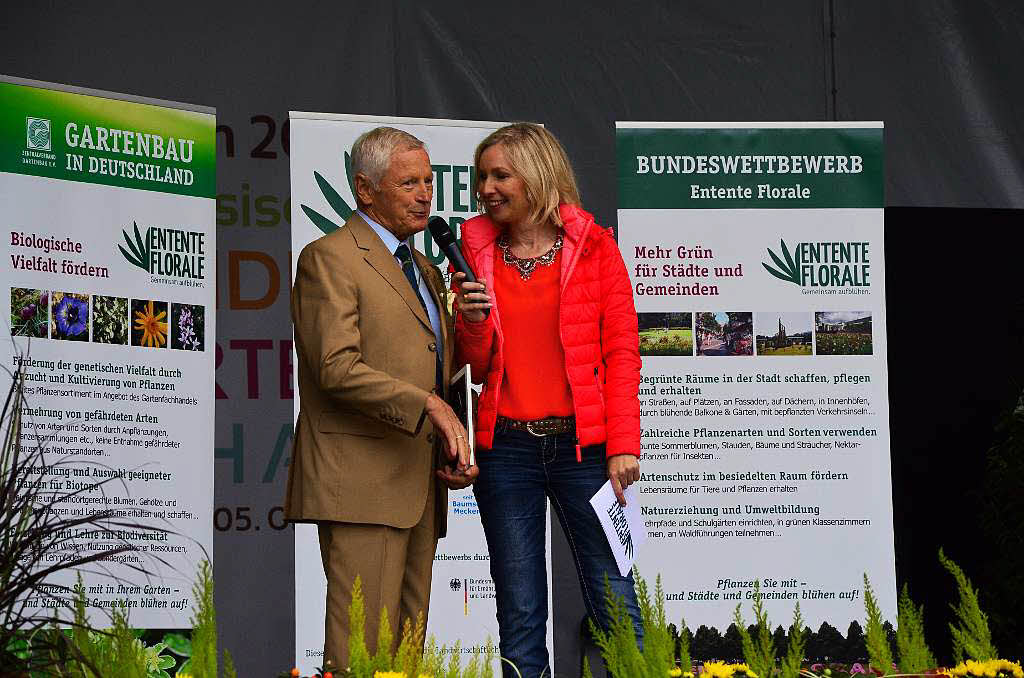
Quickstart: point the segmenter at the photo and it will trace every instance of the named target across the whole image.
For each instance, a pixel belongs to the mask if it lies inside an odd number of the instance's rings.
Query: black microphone
[[[467,282],[478,282],[477,278],[463,256],[461,251],[456,242],[455,235],[445,219],[439,216],[432,216],[428,221],[427,228],[432,238],[445,254],[455,270],[465,274]],[[483,313],[486,318],[489,314],[489,308],[483,308]]]

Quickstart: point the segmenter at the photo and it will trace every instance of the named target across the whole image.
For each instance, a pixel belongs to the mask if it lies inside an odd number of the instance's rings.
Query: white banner
[[[290,116],[293,275],[298,254],[307,243],[342,224],[355,207],[347,161],[353,143],[360,134],[382,125],[392,126],[413,134],[426,144],[434,171],[434,197],[431,214],[444,217],[454,229],[478,213],[473,186],[473,154],[477,144],[501,123],[321,114],[292,112]],[[489,640],[498,644],[493,585],[489,570],[489,557],[472,489],[449,493],[447,536],[439,542],[434,564],[427,635],[450,647],[460,640],[464,652]],[[323,653],[326,580],[322,568],[316,526],[299,524],[296,528],[296,664],[303,673],[320,665]],[[415,235],[415,245],[447,275],[447,262],[427,233]],[[299,396],[296,388],[294,411],[299,414]],[[551,649],[551,630],[549,614],[548,643]],[[550,528],[548,524],[548,549],[550,553]]]
[[[3,314],[13,341],[4,341],[3,358],[8,371],[24,367],[26,381],[21,444],[27,450],[45,449],[45,466],[37,467],[44,498],[64,496],[54,509],[60,517],[74,518],[111,510],[115,525],[79,525],[61,553],[47,553],[47,567],[58,558],[83,557],[128,544],[135,548],[81,568],[91,623],[104,626],[110,606],[127,606],[132,626],[140,628],[187,628],[193,612],[192,586],[200,559],[212,557],[215,294],[215,116],[207,109],[12,79],[0,79],[0,211],[4,225]],[[75,572],[62,572],[49,581],[68,586],[75,584]],[[161,527],[167,534],[125,527],[125,523]],[[152,571],[153,577],[138,574],[130,565]]]
[[[863,574],[869,575],[886,619],[895,620],[896,611],[886,354],[882,128],[879,123],[817,124],[618,124],[619,243],[631,276],[641,326],[643,445],[641,495],[650,540],[637,561],[642,574],[662,574],[670,619],[685,617],[691,630],[703,624],[725,631],[739,602],[750,624],[752,587],[758,579],[773,624],[788,625],[796,602],[811,629],[826,621],[841,630],[863,615]]]

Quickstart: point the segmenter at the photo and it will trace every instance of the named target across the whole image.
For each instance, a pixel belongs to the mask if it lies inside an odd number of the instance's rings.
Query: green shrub
[[[800,674],[807,640],[804,630],[804,621],[801,615],[799,603],[794,608],[793,620],[788,631],[789,641],[786,656],[781,660],[780,670],[781,678],[795,678]]]
[[[741,612],[741,605],[738,603],[734,611],[734,621],[741,637],[743,654],[746,663],[759,677],[766,678],[770,676],[774,669],[775,661],[775,651],[770,622],[763,606],[759,580],[754,580],[753,609],[755,620],[756,637],[752,636],[743,619]]]
[[[867,617],[865,628],[865,635],[870,665],[885,675],[891,673],[893,664],[892,653],[881,612],[866,572],[863,577],[865,609]]]
[[[652,603],[646,581],[634,570],[638,602],[644,633],[644,648],[642,653],[638,647],[633,622],[626,608],[624,598],[612,593],[607,577],[605,581],[605,602],[610,621],[608,631],[603,630],[590,619],[589,623],[592,635],[610,674],[619,677],[642,678],[664,678],[674,661],[673,642],[665,621],[664,596],[660,576],[656,579],[655,595],[656,601]]]
[[[904,673],[921,673],[936,666],[936,661],[924,638],[923,611],[923,606],[917,608],[910,597],[908,587],[905,583],[898,600],[898,625],[896,637],[900,671]]]
[[[986,615],[980,608],[977,592],[959,566],[945,556],[944,552],[940,548],[939,559],[942,564],[953,576],[957,583],[959,601],[952,608],[956,617],[955,623],[949,624],[953,640],[953,650],[954,660],[959,663],[968,658],[978,661],[998,659],[998,652],[993,643]]]

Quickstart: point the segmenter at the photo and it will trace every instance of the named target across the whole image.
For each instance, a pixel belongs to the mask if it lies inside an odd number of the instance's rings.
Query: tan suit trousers
[[[328,584],[326,606],[324,667],[347,668],[349,660],[349,609],[356,575],[360,577],[365,604],[365,643],[371,656],[376,652],[381,611],[386,609],[393,635],[392,652],[396,649],[400,638],[402,625],[407,618],[414,627],[417,616],[422,612],[425,624],[430,597],[432,566],[438,540],[435,512],[435,480],[428,491],[426,504],[419,522],[411,528],[401,529],[383,525],[330,522],[318,524],[321,555]]]

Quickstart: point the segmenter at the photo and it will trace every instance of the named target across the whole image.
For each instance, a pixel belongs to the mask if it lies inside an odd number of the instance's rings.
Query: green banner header
[[[783,128],[617,128],[617,168],[620,209],[836,208],[840,207],[881,208],[884,202],[883,128],[825,128],[805,127]]]
[[[216,195],[215,171],[216,155],[215,116],[205,113],[18,84],[0,82],[0,171],[11,173],[209,198]]]

